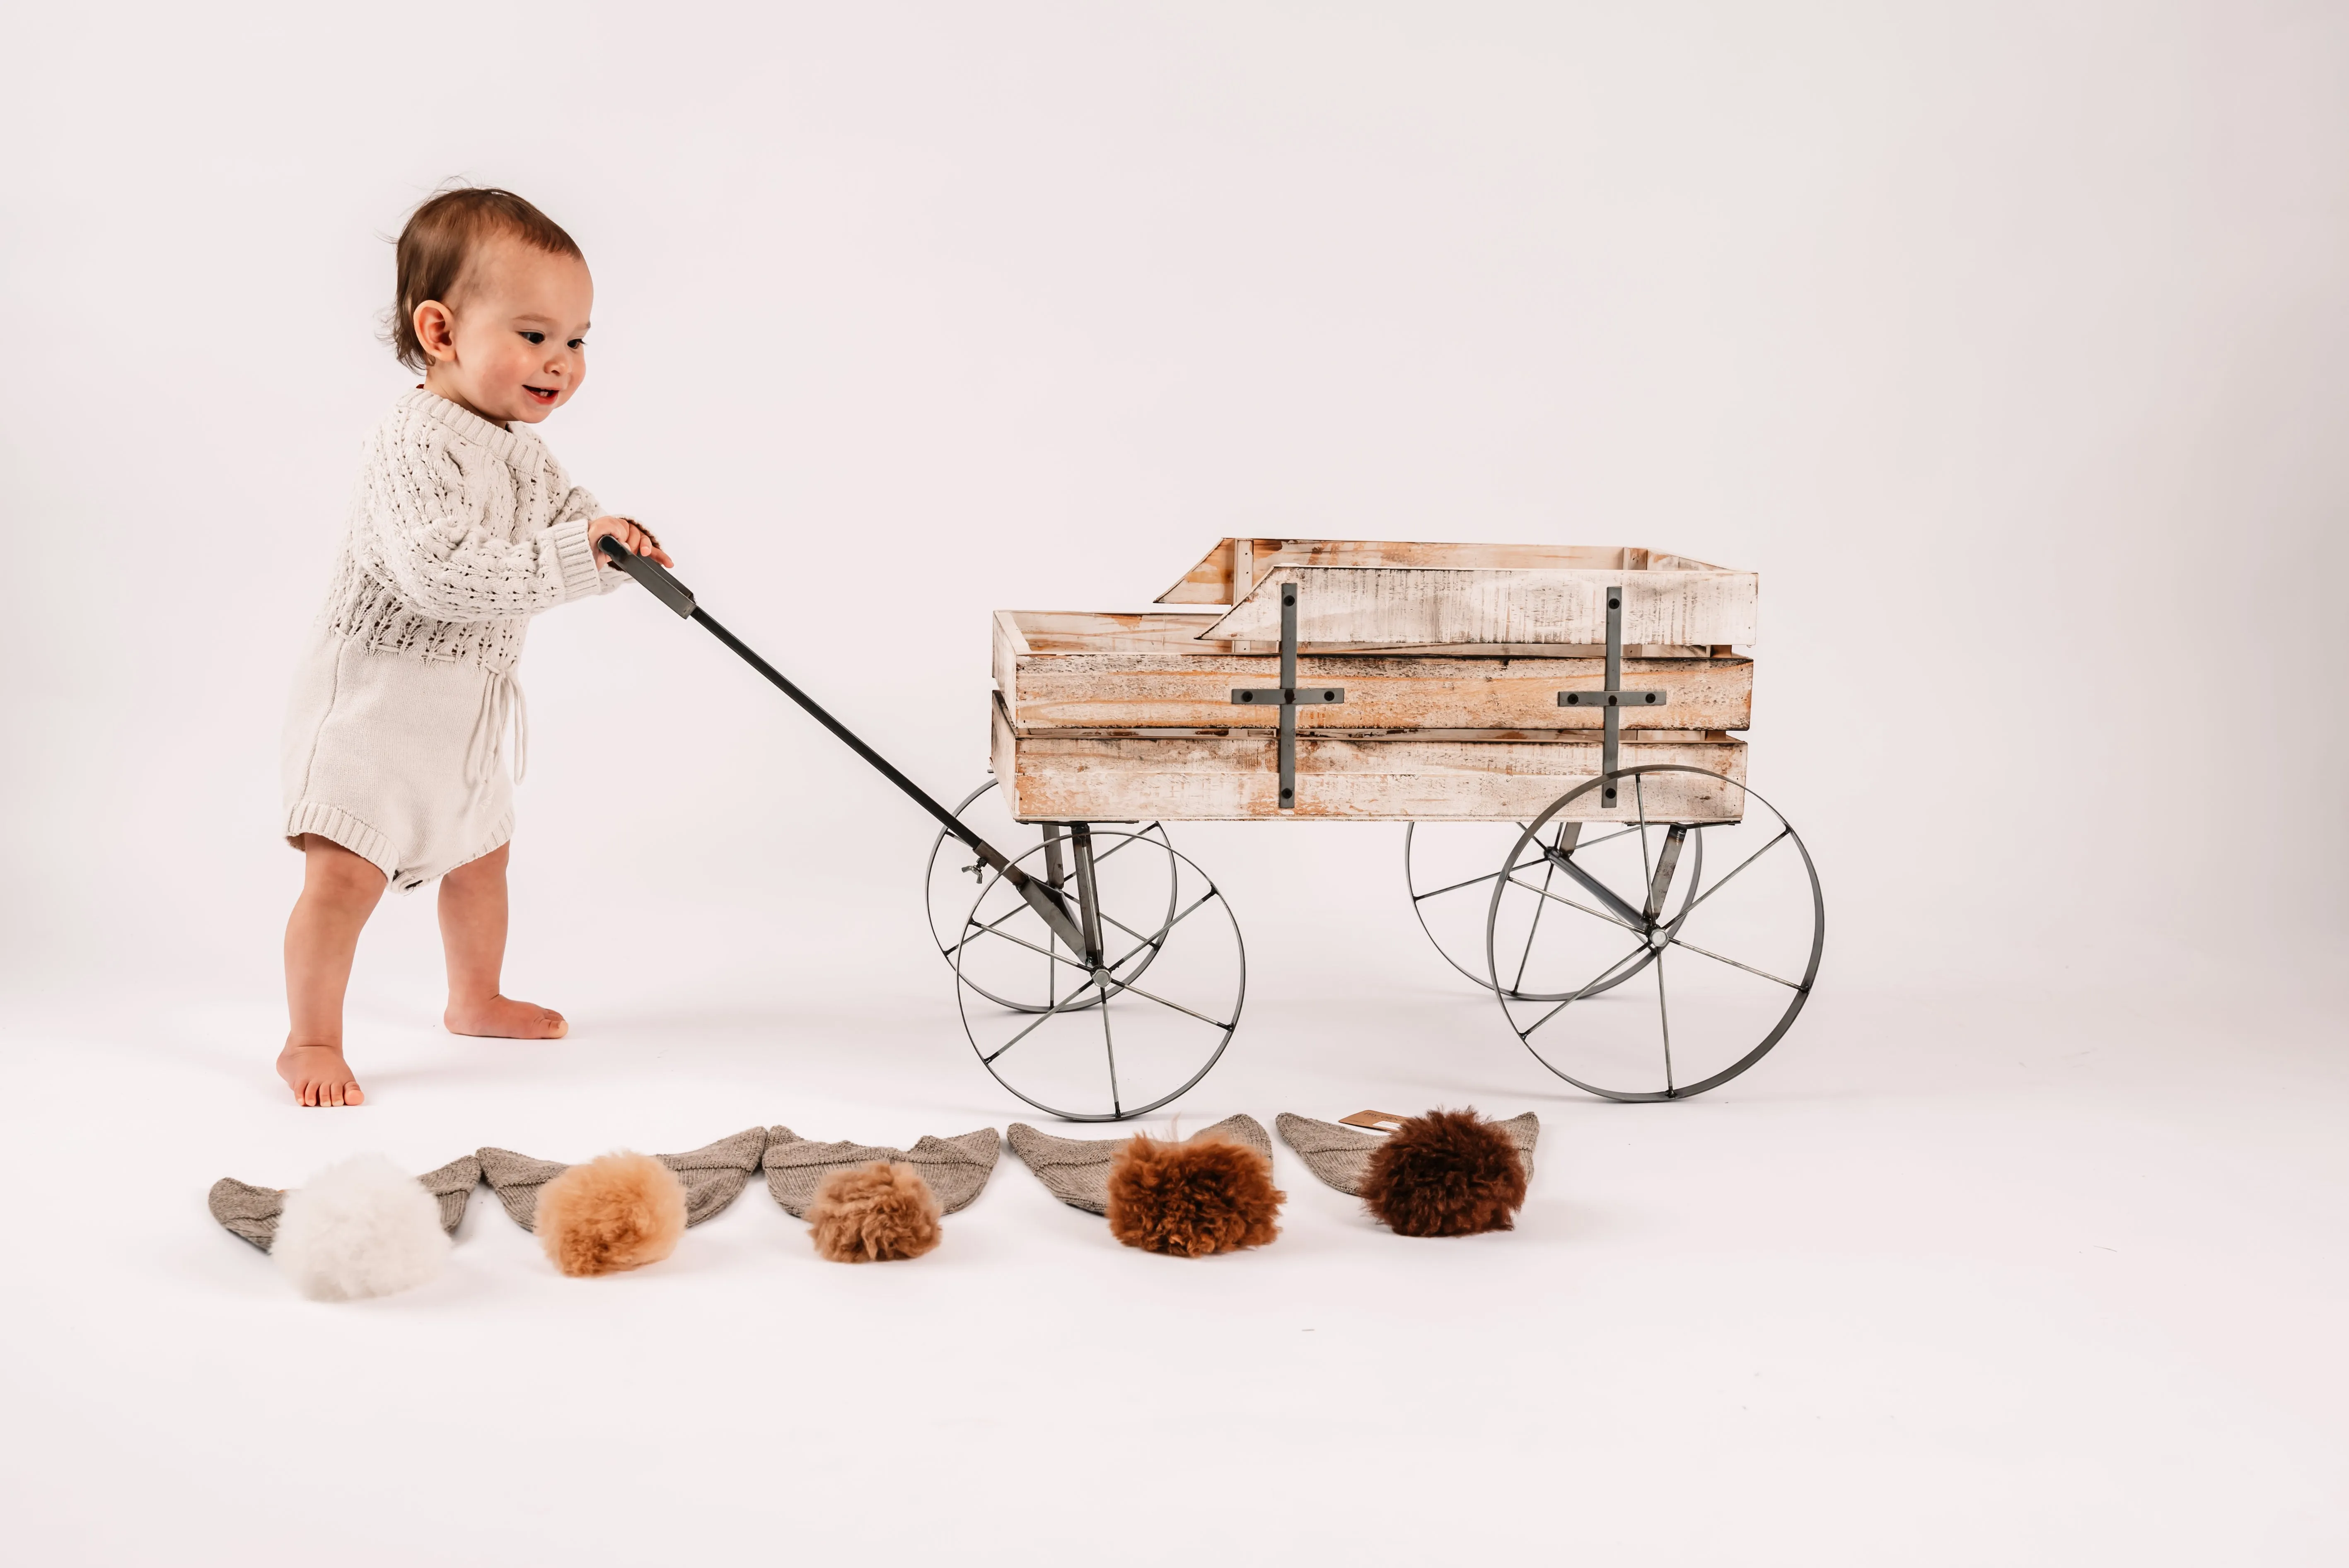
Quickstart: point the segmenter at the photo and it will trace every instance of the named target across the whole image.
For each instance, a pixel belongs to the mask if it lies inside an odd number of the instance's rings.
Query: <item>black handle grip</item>
[[[631,552],[616,535],[605,534],[596,541],[603,552],[680,618],[690,618],[697,610],[694,593],[652,559]]]

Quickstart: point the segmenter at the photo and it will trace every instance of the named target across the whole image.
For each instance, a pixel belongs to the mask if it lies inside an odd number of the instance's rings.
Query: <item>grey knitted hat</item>
[[[229,1231],[265,1253],[271,1252],[287,1191],[256,1186],[227,1177],[216,1181],[208,1193],[208,1206],[213,1218]],[[476,1156],[467,1155],[416,1178],[439,1202],[442,1230],[453,1239],[464,1216],[471,1191],[481,1181],[482,1167]]]
[[[834,1171],[864,1166],[875,1161],[910,1164],[921,1173],[947,1214],[962,1209],[979,1197],[998,1161],[1000,1140],[995,1129],[986,1128],[947,1140],[926,1134],[909,1150],[842,1142],[820,1142],[803,1139],[784,1126],[767,1130],[763,1161],[768,1187],[776,1202],[796,1218],[804,1218],[824,1178]]]
[[[1118,1152],[1131,1141],[1133,1135],[1109,1140],[1071,1140],[1047,1135],[1024,1123],[1011,1124],[1007,1139],[1014,1153],[1034,1171],[1050,1191],[1063,1202],[1092,1213],[1106,1214],[1110,1173]],[[1238,1143],[1270,1160],[1271,1141],[1261,1123],[1240,1113],[1201,1130],[1185,1142],[1220,1139]]]
[[[1373,1150],[1387,1140],[1388,1134],[1365,1130],[1284,1112],[1278,1115],[1275,1122],[1281,1138],[1327,1185],[1350,1195],[1360,1196]],[[1495,1124],[1516,1147],[1527,1179],[1533,1174],[1533,1153],[1540,1125],[1535,1113],[1529,1112]]]
[[[758,1167],[766,1141],[766,1130],[755,1127],[690,1151],[656,1157],[678,1176],[687,1194],[687,1226],[697,1225],[720,1213],[739,1196]],[[533,1231],[540,1190],[570,1167],[563,1163],[537,1160],[502,1149],[484,1148],[478,1151],[481,1170],[514,1221],[526,1231]]]

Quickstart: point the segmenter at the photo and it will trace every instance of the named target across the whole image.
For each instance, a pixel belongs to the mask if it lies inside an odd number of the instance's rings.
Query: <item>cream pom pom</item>
[[[305,1185],[286,1194],[269,1254],[302,1294],[315,1300],[350,1300],[389,1295],[427,1283],[440,1272],[450,1248],[436,1199],[417,1179],[380,1154],[361,1154],[321,1171]]]

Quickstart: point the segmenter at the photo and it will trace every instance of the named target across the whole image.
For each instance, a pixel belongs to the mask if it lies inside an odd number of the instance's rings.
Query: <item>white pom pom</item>
[[[381,1154],[362,1154],[323,1170],[304,1185],[287,1194],[270,1254],[303,1295],[316,1300],[348,1300],[388,1295],[423,1284],[439,1274],[450,1250],[450,1240],[440,1226],[439,1203],[418,1181]]]

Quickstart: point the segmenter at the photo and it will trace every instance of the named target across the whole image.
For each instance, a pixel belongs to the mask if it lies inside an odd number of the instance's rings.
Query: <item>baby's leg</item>
[[[287,925],[285,948],[290,1031],[277,1064],[279,1070],[303,1106],[357,1106],[365,1098],[343,1057],[343,1003],[359,933],[388,884],[384,873],[363,857],[316,834],[303,835],[305,860],[305,886]]]
[[[498,849],[444,874],[438,903],[449,979],[449,1000],[443,1024],[452,1034],[525,1039],[559,1038],[567,1033],[567,1023],[560,1014],[533,1004],[507,999],[499,993],[508,923],[507,867],[509,845]]]

